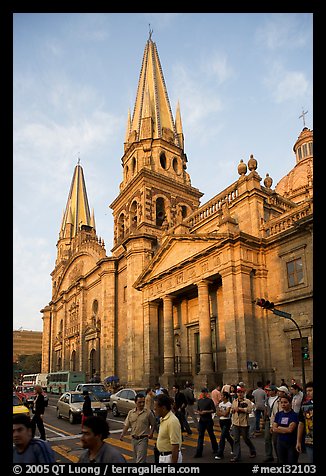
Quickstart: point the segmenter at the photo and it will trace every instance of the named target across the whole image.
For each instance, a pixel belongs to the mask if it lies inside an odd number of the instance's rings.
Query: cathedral
[[[76,165],[59,233],[56,262],[52,274],[52,299],[41,311],[43,317],[42,372],[65,370],[85,371],[88,380],[97,372],[102,379],[115,374],[123,385],[148,387],[159,381],[164,387],[190,380],[198,387],[219,383],[235,383],[242,380],[251,388],[260,380],[279,383],[281,379],[301,381],[303,364],[307,381],[313,378],[313,273],[312,269],[313,213],[313,131],[304,126],[293,146],[294,158],[292,170],[273,188],[273,179],[267,174],[263,180],[256,160],[252,154],[248,161],[235,164],[235,181],[204,204],[199,203],[203,193],[193,186],[188,171],[179,103],[173,116],[157,48],[150,35],[144,50],[133,114],[128,116],[122,163],[123,174],[118,195],[111,204],[114,222],[114,240],[111,254],[107,254],[103,240],[96,233],[94,213],[90,211],[82,165]],[[290,320],[255,305],[258,297],[274,302],[276,308],[291,315]],[[302,364],[302,344],[309,355]]]

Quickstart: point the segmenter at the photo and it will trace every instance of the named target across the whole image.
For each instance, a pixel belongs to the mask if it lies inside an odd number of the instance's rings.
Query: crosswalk
[[[48,439],[56,456],[57,462],[59,462],[61,457],[75,463],[78,462],[82,449],[80,438],[81,435],[68,435],[58,435]],[[121,454],[125,457],[126,461],[131,461],[133,458],[131,438],[130,434],[125,436],[124,440],[122,441],[118,438],[110,435],[105,441],[114,447],[118,449]],[[183,434],[183,438],[182,449],[187,449],[188,448],[194,450],[197,446],[198,432],[196,428],[192,428],[192,435]],[[149,458],[154,456],[154,448],[157,437],[155,435],[153,439],[148,440],[148,451],[147,453]],[[219,424],[214,424],[214,432],[217,439],[219,441],[221,432]],[[204,439],[204,444],[207,443],[210,445],[210,439],[206,432]],[[72,446],[68,446],[63,443],[69,439],[73,444]],[[117,432],[121,435],[121,429]]]

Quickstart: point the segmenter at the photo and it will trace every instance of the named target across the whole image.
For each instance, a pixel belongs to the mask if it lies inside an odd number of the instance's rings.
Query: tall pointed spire
[[[175,127],[177,135],[179,140],[180,146],[183,150],[184,148],[184,139],[182,123],[181,118],[180,107],[179,100],[178,100],[176,112]]]
[[[68,197],[67,203],[61,226],[60,237],[67,236],[67,227],[71,226],[71,232],[68,233],[72,237],[77,235],[82,225],[93,227],[92,221],[90,213],[83,170],[78,161],[78,164],[75,168]]]
[[[128,110],[128,114],[127,123],[125,139],[125,143],[127,143],[131,132],[131,115],[129,107]]]
[[[165,83],[156,45],[152,40],[150,35],[145,47],[140,75],[138,85],[131,126],[131,133],[135,131],[134,135],[130,134],[133,140],[139,140],[142,136],[142,122],[148,120],[149,114],[152,120],[152,130],[151,134],[152,138],[165,138],[172,141],[176,145],[180,147],[179,139],[176,132],[172,113]]]

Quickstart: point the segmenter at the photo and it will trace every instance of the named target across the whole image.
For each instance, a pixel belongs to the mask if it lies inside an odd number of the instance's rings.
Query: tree
[[[18,360],[15,364],[16,368],[21,369],[21,373],[25,374],[34,373],[40,373],[41,371],[41,366],[42,356],[41,352],[36,354],[28,355],[20,355],[18,356]]]

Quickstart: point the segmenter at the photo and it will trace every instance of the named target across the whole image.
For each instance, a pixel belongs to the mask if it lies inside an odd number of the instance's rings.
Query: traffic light
[[[303,359],[306,360],[310,359],[308,346],[304,346],[302,349],[302,351]]]
[[[274,303],[269,301],[262,298],[256,300],[256,305],[257,305],[265,309],[270,310],[274,309]]]

